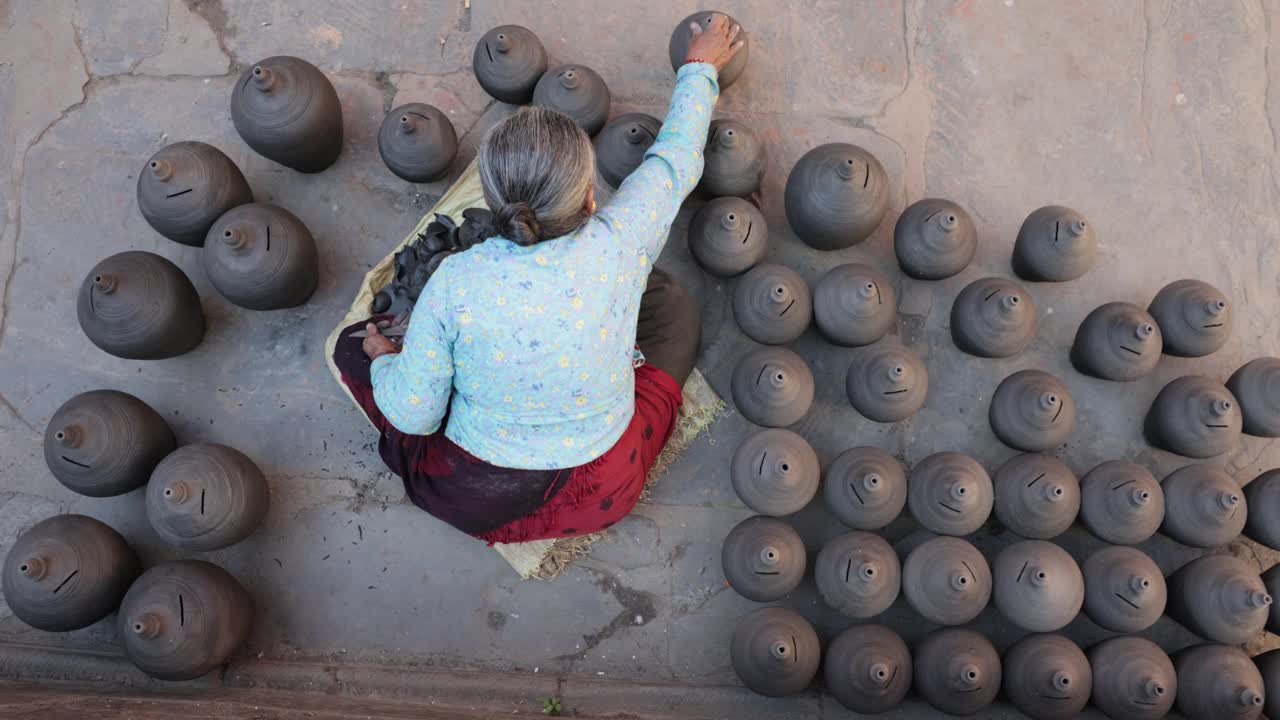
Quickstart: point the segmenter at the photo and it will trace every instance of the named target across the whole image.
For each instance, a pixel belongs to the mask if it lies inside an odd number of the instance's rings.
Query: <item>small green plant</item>
[[[557,697],[554,696],[550,697],[540,699],[543,708],[542,712],[549,716],[561,716],[562,712],[561,700]]]

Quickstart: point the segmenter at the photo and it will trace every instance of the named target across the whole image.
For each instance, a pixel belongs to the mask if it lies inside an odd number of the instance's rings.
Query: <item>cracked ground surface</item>
[[[273,506],[264,528],[244,543],[208,555],[244,580],[260,606],[247,657],[509,669],[630,679],[733,683],[725,647],[733,622],[753,606],[724,587],[719,542],[748,513],[727,483],[727,461],[750,425],[731,412],[678,461],[645,503],[567,575],[553,582],[520,582],[496,553],[417,512],[378,464],[371,432],[330,378],[320,354],[324,337],[342,314],[364,272],[399,240],[450,183],[408,185],[388,173],[376,155],[376,130],[388,108],[407,101],[430,101],[450,115],[463,141],[451,178],[462,171],[484,129],[512,110],[489,100],[470,76],[470,51],[486,28],[512,21],[535,29],[555,61],[582,61],[600,71],[614,91],[614,114],[640,109],[661,116],[673,81],[665,51],[671,27],[693,3],[440,2],[377,7],[351,0],[288,3],[275,0],[0,1],[0,293],[0,555],[22,529],[58,511],[102,517],[123,532],[149,563],[179,556],[149,530],[139,492],[109,500],[78,497],[55,483],[42,462],[40,434],[56,407],[75,392],[106,386],[133,392],[163,412],[183,442],[220,441],[249,453],[271,478]],[[1164,0],[1084,4],[1021,0],[871,2],[736,0],[723,3],[753,34],[749,71],[723,98],[718,111],[749,123],[767,142],[770,162],[762,197],[775,257],[813,281],[834,264],[865,260],[890,271],[900,298],[898,335],[930,365],[930,398],[915,419],[892,425],[871,424],[848,408],[842,381],[854,351],[833,349],[811,332],[795,343],[818,379],[817,402],[798,427],[827,463],[846,447],[875,444],[913,463],[937,450],[966,450],[992,471],[1014,453],[998,443],[984,421],[991,390],[1013,370],[1042,367],[1066,379],[1078,406],[1077,432],[1059,454],[1080,474],[1104,459],[1133,458],[1162,476],[1186,462],[1142,443],[1139,420],[1163,382],[1190,371],[1224,379],[1247,358],[1280,354],[1280,254],[1272,34],[1280,1],[1202,5]],[[309,304],[295,310],[256,314],[231,306],[211,291],[196,251],[158,237],[138,214],[133,190],[142,161],[166,143],[185,139],[215,143],[243,168],[258,199],[283,205],[308,223],[321,248],[322,282]],[[1090,217],[1102,238],[1098,264],[1079,282],[1029,287],[1042,311],[1039,341],[1015,359],[982,361],[958,353],[949,338],[949,303],[963,285],[983,275],[1007,275],[1013,236],[1028,211],[1050,202],[1071,205]],[[92,347],[76,326],[73,298],[84,273],[102,256],[129,249],[154,250],[183,266],[200,291],[210,328],[200,348],[180,358],[143,364],[109,357]],[[1120,389],[1070,370],[1067,354],[1078,321],[1100,303],[1119,299],[1145,305],[1163,283],[1198,276],[1226,291],[1237,309],[1235,334],[1224,350],[1201,360],[1165,358],[1150,376]],[[298,54],[330,73],[343,103],[347,144],[336,166],[316,176],[299,175],[252,153],[234,133],[227,109],[231,86],[240,68],[271,54]],[[803,151],[827,141],[854,142],[877,154],[892,181],[891,212],[869,242],[834,255],[808,250],[787,228],[781,202],[786,173]],[[906,204],[926,196],[953,198],[973,214],[981,237],[977,259],[962,275],[936,284],[906,280],[892,263],[892,221]],[[706,327],[700,367],[723,396],[735,361],[750,344],[732,323],[731,286],[700,273],[680,240],[696,200],[687,207],[660,262],[701,299]],[[0,605],[0,640],[114,652],[111,622],[64,635],[31,631]],[[1278,446],[1249,437],[1218,462],[1243,482],[1280,463]],[[820,605],[809,579],[786,603],[804,612],[827,640],[849,623]],[[793,518],[812,553],[841,530],[817,502]],[[1158,537],[1143,545],[1167,573],[1199,553]],[[930,630],[899,601],[881,618],[914,641]],[[1004,649],[1021,635],[990,608],[974,623]],[[1166,618],[1146,633],[1172,651],[1196,640]],[[1057,541],[1080,558],[1099,544],[1076,528]],[[902,552],[920,538],[905,518],[884,533]],[[1066,632],[1085,645],[1108,635],[1082,616]],[[994,526],[976,538],[988,556],[1013,540]],[[1268,567],[1275,556],[1245,542],[1231,549]]]

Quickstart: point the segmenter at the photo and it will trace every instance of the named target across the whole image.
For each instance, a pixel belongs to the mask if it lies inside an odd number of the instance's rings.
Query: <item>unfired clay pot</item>
[[[1226,296],[1212,286],[1199,280],[1186,279],[1173,282],[1161,289],[1152,301],[1148,309],[1162,330],[1164,338],[1163,353],[1183,357],[1199,357],[1210,354],[1223,346],[1230,337],[1232,326],[1231,312]]]
[[[904,699],[912,684],[912,663],[909,650],[899,635],[885,625],[861,624],[848,627],[827,648],[823,669],[826,689],[846,708],[856,713],[873,714],[885,712],[898,706]]]
[[[1108,546],[1092,554],[1084,563],[1085,592],[1084,609],[1089,618],[1102,627],[1119,633],[1139,633],[1154,624],[1164,612],[1167,600],[1167,589],[1164,576],[1153,560],[1145,553],[1132,547]]]
[[[852,263],[838,266],[823,275],[814,289],[814,311],[817,327],[829,341],[844,346],[853,347],[871,344],[888,334],[897,323],[896,294],[888,277],[869,265]]]
[[[335,162],[343,146],[343,118],[338,96],[330,80],[315,66],[297,57],[275,56],[261,61],[245,70],[236,83],[231,100],[231,114],[233,122],[242,139],[256,152],[278,163],[305,173],[321,172]]]
[[[885,527],[899,516],[905,506],[907,497],[907,478],[902,463],[885,451],[872,447],[858,447],[845,451],[834,460],[826,470],[823,481],[823,489],[826,506],[841,522],[854,529],[875,530]]]
[[[738,281],[734,293],[734,315],[741,330],[749,337],[763,344],[775,345],[788,343],[799,337],[809,326],[814,312],[808,286],[800,275],[786,266],[775,264],[762,264],[753,268]]]
[[[1241,433],[1242,417],[1235,397],[1222,385],[1204,376],[1190,375],[1177,378],[1165,385],[1153,402],[1147,414],[1143,431],[1148,442],[1155,447],[1187,457],[1206,458],[1223,454],[1235,446]]]
[[[120,608],[119,633],[126,656],[145,673],[162,680],[191,680],[202,676],[227,662],[231,656],[247,639],[252,622],[253,610],[251,598],[238,581],[222,568],[204,561],[181,560],[163,563],[148,570],[130,588]]]
[[[902,589],[908,604],[926,620],[943,625],[957,625],[966,623],[978,616],[987,605],[992,591],[992,576],[987,562],[981,553],[971,544],[958,538],[942,536],[931,539],[914,548],[907,556],[903,566]]]
[[[846,380],[846,390],[852,406],[864,416],[876,422],[889,423],[901,421],[915,414],[924,403],[928,392],[928,373],[924,362],[914,353],[900,345],[881,343],[859,351],[849,369]]]
[[[691,254],[704,270],[719,277],[730,277],[748,271],[762,260],[767,252],[769,236],[767,222],[757,207],[746,200],[735,197],[721,197],[708,202],[691,218],[688,236],[688,243]]]
[[[1244,532],[1254,541],[1276,550],[1280,550],[1280,469],[1274,469],[1260,475],[1244,487],[1248,510]]]
[[[473,53],[473,68],[477,81],[486,92],[499,101],[511,104],[526,104],[532,99],[536,84],[546,71],[548,65],[546,52],[538,37],[529,29],[516,25],[503,25],[490,30],[482,36]]]
[[[1121,636],[1105,640],[1089,650],[1087,654],[1092,671],[1092,702],[1112,720],[1159,720],[1167,715],[1179,690],[1175,669],[1169,658],[1157,645],[1146,639],[1134,636]]]
[[[602,77],[587,66],[570,64],[561,66],[544,74],[536,85],[533,96],[533,104],[559,111],[569,116],[590,136],[596,135],[603,127],[608,118],[612,95]]]
[[[1263,679],[1265,690],[1264,714],[1269,718],[1280,717],[1280,648],[1255,656],[1253,660]]]
[[[1220,468],[1202,464],[1185,466],[1165,477],[1162,486],[1165,497],[1165,515],[1162,527],[1164,534],[1184,544],[1199,547],[1218,547],[1235,540],[1245,527],[1248,505],[1245,494],[1233,478]]]
[[[1078,480],[1068,466],[1057,457],[1040,453],[1029,453],[1015,456],[1001,466],[993,476],[995,515],[1006,527],[1025,538],[1048,539],[1063,533],[1073,523],[1079,510],[1081,493]]]
[[[1088,703],[1092,687],[1092,675],[1087,657],[1074,642],[1059,634],[1034,634],[1026,636],[1009,648],[1003,659],[1003,688],[1008,699],[1023,713],[1034,720],[1069,720],[1077,717]]]
[[[742,521],[732,529],[723,543],[721,556],[723,572],[729,585],[742,596],[757,602],[771,602],[787,596],[802,581],[806,568],[806,550],[798,533],[786,522],[769,517],[755,516]]]
[[[655,141],[662,124],[656,117],[643,113],[628,113],[609,121],[594,139],[597,167],[605,181],[615,189],[642,163],[644,154]]]
[[[821,597],[827,605],[852,618],[868,618],[879,614],[888,608],[897,599],[901,583],[901,573],[899,561],[892,547],[878,535],[864,531],[852,531],[829,540],[819,552],[815,567],[815,580]]]
[[[797,353],[783,348],[766,348],[747,353],[735,368],[731,382],[731,392],[738,411],[751,422],[770,427],[785,427],[799,421],[808,411],[814,397],[814,380],[808,365]]]
[[[1262,632],[1267,622],[1273,599],[1253,564],[1231,555],[1213,554],[1197,558],[1170,575],[1168,581],[1169,598],[1167,614],[1189,630],[1210,641],[1235,645],[1243,644]]]
[[[1179,691],[1176,700],[1177,708],[1184,717],[1199,720],[1252,720],[1261,717],[1264,708],[1266,688],[1261,672],[1247,654],[1239,648],[1217,644],[1205,644],[1184,649],[1174,655],[1173,661],[1178,678]]]
[[[249,458],[233,448],[215,444],[195,444],[181,447],[163,460],[153,472],[147,491],[147,513],[152,526],[165,541],[187,550],[207,551],[225,547],[244,539],[262,523],[269,505],[269,492],[264,475]]]
[[[81,328],[92,343],[112,355],[127,359],[163,359],[181,355],[196,347],[203,338],[205,324],[198,294],[188,278],[175,264],[161,256],[146,251],[126,251],[106,258],[91,269],[82,283],[77,302],[77,315]]]
[[[1093,227],[1080,213],[1062,206],[1046,206],[1033,211],[1024,221],[1016,238],[1012,261],[1013,270],[1024,280],[1059,282],[1073,280],[1085,274],[1093,264],[1097,245],[1096,235]]]
[[[202,253],[203,264],[209,280],[220,293],[234,304],[253,310],[271,310],[297,306],[307,301],[319,283],[318,254],[313,237],[302,221],[285,209],[265,203],[252,203],[237,207],[222,216],[211,229]]]
[[[734,630],[730,647],[730,655],[734,671],[745,686],[757,693],[768,696],[784,696],[804,690],[816,675],[821,656],[818,637],[809,622],[792,610],[776,607],[767,607],[755,611],[740,620]]]
[[[956,274],[968,266],[976,253],[977,237],[973,221],[964,209],[952,201],[934,198],[917,201],[905,209],[895,225],[894,242],[895,253],[902,271],[912,278],[923,280],[940,280]]]
[[[1075,418],[1074,400],[1064,383],[1050,373],[1037,370],[1023,370],[1010,375],[1002,381],[993,394],[989,409],[989,421],[995,435],[1006,445],[1025,452],[1038,452],[1051,449],[1066,442],[1074,430]]]
[[[861,147],[843,143],[830,143],[812,149],[797,162],[787,180],[784,197],[786,216],[791,227],[798,237],[815,249],[825,250],[843,249],[864,241],[879,225],[888,207],[889,183],[883,167],[873,155]]]
[[[971,715],[986,707],[996,698],[1002,682],[1002,670],[999,656],[989,640],[972,630],[960,628],[943,628],[933,632],[916,646],[913,662],[913,674],[916,691],[922,698],[939,711],[953,715]]]
[[[119,533],[98,520],[81,515],[56,515],[40,522],[18,536],[5,559],[2,578],[2,588],[5,601],[13,615],[23,622],[38,629],[53,632],[63,632],[86,627],[102,619],[116,609],[129,586],[141,571],[137,556]]]
[[[669,57],[673,70],[678,70],[687,60],[689,43],[692,36],[691,23],[696,23],[704,28],[708,27],[712,16],[716,11],[703,10],[695,13],[683,19],[675,28],[669,42]],[[748,33],[743,28],[737,38],[744,44],[730,61],[718,74],[718,83],[721,90],[726,89],[738,78],[746,67],[749,54],[750,44]],[[726,15],[729,27],[740,24],[731,16]]]
[[[423,103],[409,103],[393,109],[384,119],[379,132],[378,147],[383,161],[394,174],[410,182],[421,183],[438,180],[446,174],[457,153],[458,145],[455,129],[448,116],[434,106]]]
[[[153,155],[139,173],[136,192],[140,210],[144,218],[156,231],[168,238],[185,245],[200,246],[204,242],[208,229],[221,214],[234,207],[253,201],[252,192],[240,170],[229,157],[215,147],[201,142],[184,141],[168,145]]]
[[[730,469],[732,483],[738,495],[747,506],[760,513],[773,516],[783,516],[795,513],[809,503],[816,494],[820,479],[820,467],[816,454],[808,442],[794,432],[777,428],[758,431],[745,439],[735,452]]]
[[[968,354],[990,358],[1010,357],[1024,350],[1035,337],[1037,327],[1036,306],[1030,295],[1015,283],[1002,278],[989,277],[972,282],[958,294],[952,306],[950,317],[952,337],[957,347]]]
[[[1110,543],[1128,545],[1141,543],[1153,535],[1163,522],[1165,510],[1164,494],[1160,484],[1146,468],[1128,461],[1108,461],[1098,465],[1083,477],[1081,484],[1081,521],[1093,534]]]
[[[703,194],[714,197],[733,196],[746,198],[759,191],[762,179],[767,166],[767,158],[763,144],[753,130],[737,121],[725,118],[711,121],[704,153],[705,167],[697,189]]]
[[[1159,359],[1163,342],[1161,331],[1150,314],[1135,305],[1122,302],[1111,302],[1098,307],[1087,316],[1077,330],[1070,355],[1073,366],[1082,373],[1105,380],[1126,381],[1137,379],[1154,369]]]
[[[1261,576],[1267,591],[1274,598],[1280,595],[1280,564],[1276,564]],[[1280,604],[1272,602],[1266,627],[1272,634],[1280,634]]]
[[[908,506],[913,517],[925,528],[935,533],[946,535],[963,536],[974,532],[986,522],[993,507],[993,488],[990,477],[982,466],[969,456],[958,452],[939,452],[926,457],[911,470],[908,486]]]
[[[177,446],[174,434],[160,414],[138,398],[124,392],[103,389],[82,393],[71,398],[55,412],[46,429],[44,437],[44,456],[51,473],[66,487],[78,493],[93,497],[106,497],[126,493],[146,483],[154,467]]]
[[[1250,361],[1238,369],[1227,381],[1226,388],[1238,399],[1242,416],[1242,431],[1250,435],[1269,438],[1280,437],[1280,358],[1264,357]]]
[[[1006,547],[997,555],[994,566],[994,600],[1003,615],[1020,627],[1033,632],[1053,632],[1063,627],[1073,620],[1080,611],[1084,598],[1084,581],[1080,569],[1071,556],[1055,544],[1038,540],[1025,540]]]

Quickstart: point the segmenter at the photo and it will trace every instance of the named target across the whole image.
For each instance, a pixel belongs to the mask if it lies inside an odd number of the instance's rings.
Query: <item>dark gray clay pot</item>
[[[900,345],[881,343],[861,350],[856,354],[846,377],[846,391],[852,405],[860,414],[876,422],[887,423],[898,422],[914,415],[923,405],[928,393],[928,371],[921,357]]]
[[[814,397],[814,380],[809,367],[798,354],[783,348],[765,348],[748,353],[743,357],[735,368],[731,381],[731,390],[735,405],[740,413],[753,423],[770,427],[784,427],[797,423],[808,411]]]
[[[1247,654],[1240,648],[1216,644],[1206,644],[1183,649],[1172,657],[1178,679],[1177,708],[1184,717],[1199,720],[1254,720],[1262,715],[1265,703],[1266,689],[1262,674]]]
[[[730,647],[730,657],[735,672],[744,685],[756,693],[768,696],[782,696],[797,693],[808,687],[817,672],[821,654],[818,637],[809,622],[792,610],[768,606],[755,611],[740,620],[734,630]]]
[[[319,275],[317,247],[309,230],[295,215],[280,207],[263,203],[253,203],[240,206],[225,214],[211,228],[201,255],[207,277],[218,292],[236,305],[252,310],[269,310],[293,307],[305,303],[316,289]]]
[[[503,25],[490,30],[481,37],[473,53],[473,68],[477,81],[486,92],[499,101],[511,104],[526,104],[532,99],[536,84],[546,71],[548,65],[546,52],[538,37],[529,29],[516,25]]]
[[[1144,433],[1148,443],[1155,447],[1190,458],[1207,458],[1223,454],[1236,445],[1241,434],[1242,418],[1236,398],[1222,385],[1204,376],[1190,375],[1175,379],[1164,386],[1151,405],[1144,422]]]
[[[186,275],[172,262],[156,254],[143,251],[126,251],[106,258],[93,267],[82,283],[77,302],[77,317],[82,330],[93,344],[112,355],[128,359],[163,359],[181,355],[196,347],[203,338],[205,324],[198,294]]]
[[[1160,357],[1163,341],[1160,329],[1151,316],[1136,305],[1120,302],[1111,302],[1098,307],[1087,316],[1078,328],[1070,354],[1073,366],[1082,373],[1105,380],[1126,381],[1137,379],[1154,369]]]
[[[673,70],[678,70],[687,60],[689,43],[692,36],[691,23],[697,23],[705,29],[709,24],[712,16],[716,11],[703,10],[695,13],[683,19],[674,29],[669,42],[669,57]],[[728,88],[741,75],[747,64],[750,46],[750,39],[744,28],[737,37],[743,42],[743,46],[724,68],[718,72],[718,83],[721,90]],[[740,24],[733,16],[726,15],[730,27]]]
[[[1109,543],[1128,545],[1138,544],[1151,537],[1159,528],[1164,518],[1165,509],[1164,494],[1160,484],[1146,468],[1128,461],[1108,461],[1098,465],[1085,475],[1081,482],[1081,522],[1095,535]]]
[[[1199,357],[1210,354],[1223,346],[1230,337],[1232,326],[1231,310],[1226,296],[1211,285],[1198,280],[1185,279],[1173,282],[1161,289],[1152,301],[1148,309],[1159,325],[1164,336],[1163,353],[1183,357]]]
[[[734,316],[741,330],[750,338],[764,344],[775,345],[788,343],[799,337],[809,326],[813,313],[812,302],[808,286],[800,275],[786,266],[775,264],[756,265],[738,281],[734,291]]]
[[[950,317],[952,337],[957,347],[964,352],[980,357],[995,358],[1007,357],[1017,354],[1027,347],[1035,337],[1037,327],[1036,306],[1030,295],[1015,283],[1001,278],[990,277],[974,281],[960,291],[952,305]]]
[[[864,346],[875,342],[889,333],[897,323],[896,294],[888,277],[869,265],[851,263],[837,266],[823,275],[814,291],[814,311],[816,323],[825,338],[836,344],[851,347]]]
[[[1212,642],[1239,645],[1249,641],[1263,631],[1268,620],[1273,600],[1255,566],[1235,556],[1216,554],[1202,556],[1186,564],[1168,577],[1168,615],[1192,632]]]
[[[994,433],[1002,442],[1012,448],[1026,452],[1038,452],[1052,449],[1066,442],[1074,430],[1075,418],[1074,400],[1063,382],[1049,373],[1037,370],[1023,370],[1010,375],[1002,381],[993,394],[989,410],[989,422]]]
[[[719,277],[731,277],[747,271],[763,260],[768,249],[768,228],[766,220],[757,207],[746,200],[735,197],[721,197],[708,202],[691,218],[688,236],[689,249],[694,258],[705,271]]]
[[[124,494],[145,484],[156,465],[177,446],[174,434],[160,414],[138,398],[124,392],[103,389],[82,393],[71,398],[54,413],[44,433],[44,456],[51,473],[66,487],[80,494],[95,497],[105,497]]]
[[[806,550],[798,533],[786,522],[769,517],[755,516],[742,521],[732,529],[723,543],[721,557],[726,580],[733,589],[745,598],[758,602],[771,602],[787,596],[802,581],[806,568]]]
[[[1231,476],[1221,469],[1203,464],[1184,466],[1164,478],[1162,488],[1165,498],[1165,515],[1162,527],[1164,533],[1178,542],[1197,547],[1217,547],[1232,542],[1244,529],[1249,509],[1245,493]]]
[[[816,494],[820,480],[820,466],[816,454],[808,442],[794,432],[776,428],[759,431],[747,437],[738,447],[731,462],[731,481],[739,497],[747,506],[760,513],[773,516],[785,516],[797,512],[810,502]]]
[[[570,64],[561,66],[544,74],[536,85],[533,96],[533,104],[562,112],[571,118],[590,136],[596,135],[603,127],[608,118],[611,102],[611,94],[603,78],[587,66]]]
[[[1119,633],[1140,633],[1158,620],[1165,610],[1167,599],[1167,589],[1163,573],[1150,557],[1138,549],[1121,546],[1110,546],[1093,553],[1084,563],[1085,593],[1084,610],[1091,620],[1102,627]]]
[[[848,627],[828,646],[823,667],[826,689],[846,708],[856,713],[869,714],[881,713],[895,708],[903,701],[912,684],[912,663],[909,650],[899,635],[885,625],[861,624]]]
[[[1280,650],[1272,650],[1256,656],[1252,658],[1263,678],[1265,694],[1264,714],[1270,718],[1280,717]]]
[[[907,497],[907,478],[902,463],[885,451],[872,447],[860,447],[848,450],[837,457],[826,470],[823,480],[823,491],[827,508],[844,524],[854,529],[875,530],[885,527],[899,516],[905,506]]]
[[[1081,493],[1078,480],[1068,466],[1056,457],[1040,453],[1030,453],[1015,456],[1001,466],[993,476],[995,514],[1002,524],[1022,537],[1033,539],[1047,539],[1055,537],[1068,529],[1074,521],[1079,510]]]
[[[1244,532],[1249,538],[1274,550],[1280,550],[1280,494],[1280,468],[1262,473],[1244,487],[1248,510]]]
[[[1274,598],[1280,595],[1280,564],[1276,564],[1261,576],[1267,591]],[[1273,602],[1271,606],[1266,626],[1269,632],[1280,635],[1280,604]]]
[[[437,180],[446,174],[457,153],[458,145],[455,129],[447,116],[434,106],[423,103],[409,103],[393,109],[384,119],[379,132],[378,145],[380,156],[389,169],[399,177],[410,182],[421,183]]]
[[[314,65],[297,57],[275,56],[263,60],[245,70],[236,83],[231,100],[231,114],[233,122],[242,139],[256,152],[278,163],[305,173],[321,172],[335,162],[343,145],[343,118],[338,96],[330,80]]]
[[[956,452],[939,452],[926,457],[911,470],[908,486],[908,506],[914,519],[931,532],[946,535],[963,536],[974,532],[986,522],[993,507],[993,487],[988,473],[970,456]]]
[[[791,228],[801,240],[818,250],[836,250],[846,248],[864,241],[878,227],[888,207],[889,183],[883,167],[875,157],[862,147],[841,143],[832,143],[817,147],[805,154],[792,169],[786,184],[784,198],[786,215]]]
[[[746,198],[758,192],[767,166],[767,157],[763,144],[753,130],[738,121],[723,118],[711,121],[704,153],[704,171],[697,188],[703,194],[714,197],[733,196]]]
[[[157,232],[174,241],[191,246],[202,246],[209,228],[220,215],[234,207],[253,201],[252,192],[240,170],[229,157],[215,147],[201,142],[184,141],[168,145],[153,155],[139,173],[136,193],[140,210],[144,218]]]
[[[943,625],[957,625],[966,623],[977,617],[987,605],[992,591],[992,576],[987,562],[982,554],[971,544],[958,538],[942,536],[931,539],[914,548],[906,557],[902,573],[902,591],[909,605],[928,621]]]
[[[214,444],[195,444],[181,447],[163,460],[153,472],[147,491],[147,513],[152,526],[165,541],[187,550],[206,551],[222,548],[243,540],[261,525],[269,506],[269,491],[263,473],[247,456],[230,447]]]
[[[629,113],[620,116],[607,123],[594,140],[597,167],[601,175],[610,186],[616,189],[643,161],[644,154],[655,141],[661,127],[661,120],[644,113]]]
[[[923,199],[907,207],[895,224],[894,243],[895,253],[902,271],[912,278],[923,280],[939,280],[955,275],[968,266],[976,253],[977,239],[976,230],[969,214],[956,203],[943,199]]]
[[[1242,431],[1250,435],[1269,438],[1280,437],[1280,358],[1264,357],[1248,362],[1236,371],[1227,381],[1226,388],[1238,399],[1242,416]]]
[[[1005,617],[1020,627],[1032,632],[1054,632],[1071,622],[1078,615],[1084,600],[1084,581],[1079,567],[1067,552],[1054,544],[1038,540],[1025,540],[1006,547],[997,555],[993,570],[995,603]]]
[[[1003,659],[1003,688],[1008,699],[1023,713],[1034,720],[1066,720],[1077,717],[1083,710],[1091,696],[1092,678],[1090,665],[1084,653],[1074,642],[1059,634],[1033,634],[1023,638],[1009,648]]]
[[[1092,671],[1092,702],[1109,717],[1118,720],[1159,720],[1167,715],[1179,691],[1175,668],[1169,658],[1157,645],[1146,639],[1134,636],[1122,636],[1105,640],[1089,650],[1087,655]]]
[[[1029,281],[1063,282],[1075,279],[1085,274],[1093,264],[1096,253],[1097,241],[1094,228],[1079,212],[1062,206],[1046,206],[1033,211],[1023,222],[1016,239],[1012,259],[1012,267],[1019,277]]]
[[[933,632],[916,646],[913,661],[913,675],[916,691],[923,699],[939,711],[954,715],[971,715],[983,709],[997,697],[1002,681],[1002,669],[999,656],[989,640],[972,630],[960,628],[944,628]]]
[[[848,617],[863,619],[877,615],[889,608],[897,598],[901,584],[901,570],[898,558],[890,544],[873,532],[853,531],[838,536],[828,541],[819,552],[815,567],[815,579],[819,593],[825,603]]]

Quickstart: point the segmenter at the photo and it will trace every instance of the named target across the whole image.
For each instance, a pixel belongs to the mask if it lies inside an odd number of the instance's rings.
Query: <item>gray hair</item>
[[[567,115],[546,108],[527,107],[499,123],[487,132],[478,154],[478,170],[485,200],[493,212],[496,229],[503,237],[520,245],[531,245],[568,234],[580,227],[589,216],[586,206],[587,196],[594,183],[594,150],[589,136]]]

